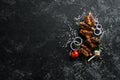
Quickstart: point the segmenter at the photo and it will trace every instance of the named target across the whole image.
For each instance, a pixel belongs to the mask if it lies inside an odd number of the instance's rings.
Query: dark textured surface
[[[120,0],[0,0],[0,80],[119,80],[120,78],[120,23]],[[79,27],[75,25],[75,20],[79,18],[80,16],[90,12],[90,11],[95,14],[95,15],[103,26],[104,29],[104,33],[101,39],[104,50],[103,49],[102,56],[103,60],[102,62],[98,62],[98,61],[85,64],[80,60],[70,60],[68,55],[69,53],[69,49],[65,47],[68,41],[69,43],[69,38],[70,39],[76,35],[74,32]]]

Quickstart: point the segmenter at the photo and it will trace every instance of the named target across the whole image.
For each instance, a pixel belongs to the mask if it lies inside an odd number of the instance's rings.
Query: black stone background
[[[0,80],[120,80],[120,47],[120,0],[0,0]],[[79,17],[91,11],[97,18],[98,18],[100,23],[102,24],[104,29],[104,33],[102,37],[101,38],[102,45],[104,50],[103,51],[101,55],[103,59],[102,61],[93,61],[87,64],[86,64],[79,59],[75,60],[70,60],[69,57],[69,48],[66,47],[66,44],[70,41],[67,41],[75,36],[76,36],[75,31],[77,30],[78,26],[76,26],[76,19],[79,19]]]

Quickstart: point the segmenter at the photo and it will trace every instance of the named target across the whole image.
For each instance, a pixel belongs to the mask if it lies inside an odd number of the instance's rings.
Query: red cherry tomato
[[[75,59],[78,58],[79,54],[78,51],[71,51],[70,54],[71,57]]]

